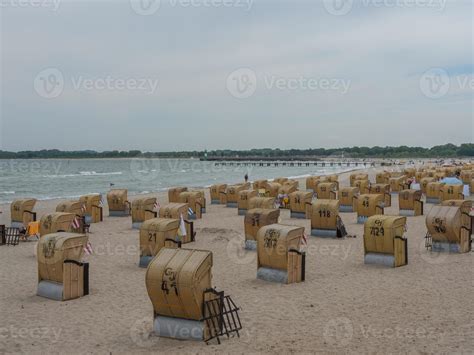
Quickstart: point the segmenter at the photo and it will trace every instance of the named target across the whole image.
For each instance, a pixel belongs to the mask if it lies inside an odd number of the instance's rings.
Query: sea
[[[199,188],[207,187],[215,183],[226,183],[230,184],[242,182],[246,173],[249,177],[249,181],[260,179],[272,179],[278,177],[301,178],[313,175],[322,175],[342,172],[354,169],[354,167],[340,166],[329,166],[323,167],[311,165],[307,166],[224,166],[211,161],[201,161],[197,159],[152,159],[133,158],[129,159],[42,159],[0,160],[0,203],[8,203],[15,199],[28,197],[43,200],[62,198],[77,198],[83,194],[94,193],[105,193],[111,188],[127,188],[130,195],[135,195],[165,191],[172,186],[183,186]]]

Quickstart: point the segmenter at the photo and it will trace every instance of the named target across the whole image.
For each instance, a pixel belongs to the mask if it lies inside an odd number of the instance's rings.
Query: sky
[[[0,0],[1,28],[1,56],[0,149],[12,151],[46,149],[79,150],[126,150],[159,151],[269,148],[329,148],[351,146],[431,146],[448,143],[472,143],[474,134],[473,115],[473,3],[465,0],[126,0],[105,1],[53,0]]]

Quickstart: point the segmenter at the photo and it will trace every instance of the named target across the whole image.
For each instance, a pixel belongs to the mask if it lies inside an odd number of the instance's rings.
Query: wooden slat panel
[[[84,296],[84,267],[80,265],[73,263],[64,263],[63,272],[64,277],[63,280],[63,300],[68,300],[78,298]]]
[[[63,300],[66,300],[71,299],[71,286],[70,288],[71,280],[71,263],[65,263],[63,267]]]

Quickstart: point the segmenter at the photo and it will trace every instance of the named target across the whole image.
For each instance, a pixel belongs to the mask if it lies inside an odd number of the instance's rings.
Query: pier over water
[[[306,160],[303,161],[299,160],[283,160],[279,159],[271,160],[260,160],[238,159],[203,159],[201,160],[214,161],[214,166],[246,166],[269,167],[277,167],[281,166],[290,167],[307,167],[311,166],[322,167],[359,167],[363,168],[380,166],[382,164],[371,161],[332,161],[312,160],[314,161]]]

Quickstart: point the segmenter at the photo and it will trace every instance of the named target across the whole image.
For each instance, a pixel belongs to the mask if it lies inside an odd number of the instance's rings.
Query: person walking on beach
[[[246,173],[244,177],[245,181],[246,184],[248,181],[248,174]]]

